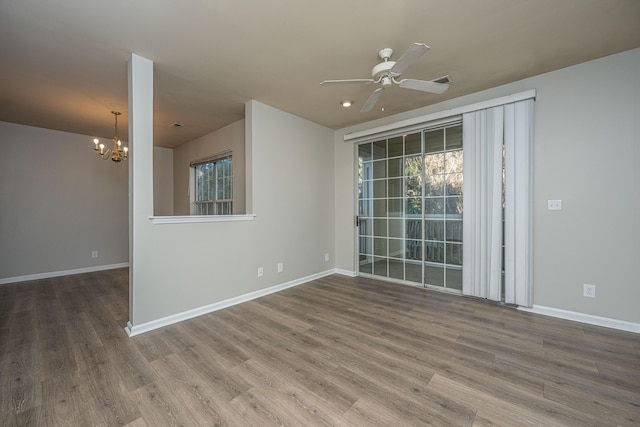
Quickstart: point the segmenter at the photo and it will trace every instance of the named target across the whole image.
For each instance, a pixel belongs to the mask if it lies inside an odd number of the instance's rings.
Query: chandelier
[[[118,137],[118,117],[122,113],[114,111],[111,111],[115,118],[115,135],[113,139],[114,144],[112,149],[105,149],[105,144],[100,142],[99,138],[94,138],[93,141],[95,145],[94,151],[103,159],[105,160],[110,158],[112,161],[117,163],[128,159],[128,147],[122,147],[122,143]]]

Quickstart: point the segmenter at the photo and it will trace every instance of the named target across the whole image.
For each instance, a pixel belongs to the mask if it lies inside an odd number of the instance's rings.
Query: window
[[[462,207],[463,167],[462,144],[462,127],[457,120],[443,126],[409,134],[358,144],[359,254],[359,272],[460,291],[462,287],[462,231],[463,217]]]
[[[228,153],[212,159],[197,162],[191,164],[192,172],[194,179],[194,195],[192,198],[193,207],[191,212],[195,215],[233,215],[232,177],[232,156]]]

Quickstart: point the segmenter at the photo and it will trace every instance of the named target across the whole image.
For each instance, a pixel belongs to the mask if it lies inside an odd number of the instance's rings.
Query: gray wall
[[[4,122],[0,122],[0,144],[2,148],[0,159],[0,266],[0,280],[9,282],[13,278],[124,263],[128,263],[128,179],[127,164],[115,164],[109,160],[101,160],[93,151],[92,137]],[[99,255],[96,260],[91,257],[92,250],[97,250]]]
[[[245,214],[245,121],[241,120],[219,130],[182,145],[174,149],[174,162],[173,166],[174,186],[174,215],[190,215],[190,202],[188,190],[189,182],[189,172],[190,162],[226,151],[231,150],[233,155],[233,214]],[[155,175],[158,170],[154,170]]]
[[[355,271],[355,168],[353,144],[344,142],[344,134],[433,113],[530,89],[538,90],[535,105],[534,213],[534,273],[533,298],[536,305],[636,323],[640,322],[640,288],[635,263],[640,253],[640,168],[640,48],[517,82],[385,119],[337,131],[335,137],[336,199],[336,268]],[[562,199],[563,211],[555,212],[546,210],[547,199]],[[584,283],[596,285],[596,299],[582,297]]]
[[[152,209],[152,201],[133,195],[136,203],[132,225],[134,232],[132,307],[130,321],[134,327],[175,314],[330,270],[333,266],[334,230],[333,131],[252,100],[247,106],[246,124],[247,132],[247,186],[255,219],[251,221],[153,225],[148,219]],[[134,190],[147,195],[151,190],[151,162],[138,162],[133,170]],[[140,144],[149,143],[144,138],[136,142],[137,152],[149,152]],[[257,268],[263,266],[265,276],[257,278]],[[284,263],[284,272],[277,273],[278,262]],[[324,262],[324,253],[330,254],[331,262]]]

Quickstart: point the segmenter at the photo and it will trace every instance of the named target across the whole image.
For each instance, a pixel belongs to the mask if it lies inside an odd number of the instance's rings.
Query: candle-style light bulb
[[[94,151],[95,149],[97,152],[98,148],[99,140],[96,138],[94,138],[93,141],[95,145]]]
[[[100,153],[100,154],[104,154],[104,145],[102,142],[100,145],[99,143]]]
[[[124,158],[127,159],[128,155],[128,147],[125,146],[123,149],[124,151]]]

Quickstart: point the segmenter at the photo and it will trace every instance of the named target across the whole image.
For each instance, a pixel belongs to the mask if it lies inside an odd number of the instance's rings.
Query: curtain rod
[[[458,107],[405,120],[361,131],[351,133],[344,135],[344,142],[348,141],[355,142],[370,138],[376,135],[393,131],[398,131],[402,129],[430,122],[436,120],[493,107],[529,99],[536,97],[536,89],[529,90],[464,106]]]

